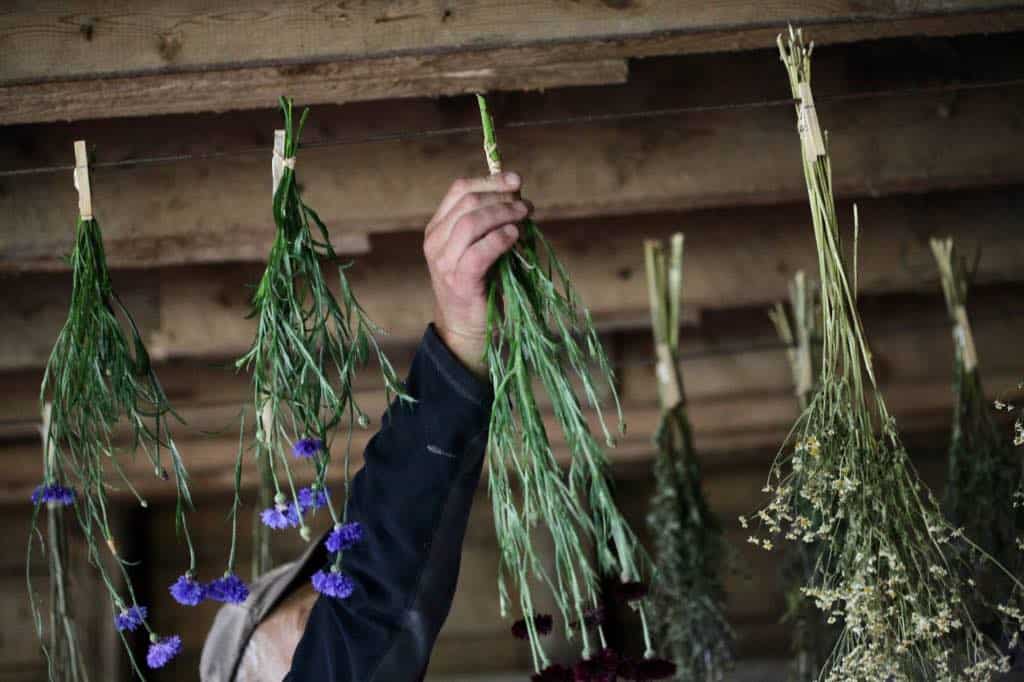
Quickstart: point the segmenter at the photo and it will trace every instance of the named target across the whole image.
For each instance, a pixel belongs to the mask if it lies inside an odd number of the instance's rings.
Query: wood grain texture
[[[431,67],[418,58],[403,68],[395,64],[409,59],[397,57],[373,62],[333,62],[304,65],[220,70],[159,75],[142,75],[0,86],[0,125],[77,120],[85,118],[120,118],[136,116],[263,109],[274,104],[283,92],[305,104],[333,104],[382,99],[447,96],[486,91],[525,91],[574,86],[621,83],[627,79],[628,67],[623,59],[606,59],[558,64],[541,64],[521,66],[459,64],[452,67]]]
[[[946,34],[977,30],[979,22],[993,30],[1009,25],[1022,3],[990,0],[922,0],[896,3],[882,0],[776,0],[754,4],[737,0],[723,0],[713,3],[671,0],[588,1],[552,4],[541,0],[445,2],[437,0],[407,0],[401,3],[325,3],[309,0],[281,4],[266,0],[245,0],[227,8],[208,0],[192,0],[169,7],[156,1],[111,3],[99,0],[47,1],[21,4],[0,16],[0,48],[7,57],[0,73],[0,83],[19,83],[132,74],[191,72],[244,65],[297,64],[334,60],[366,60],[406,55],[432,58],[491,50],[537,48],[542,53],[561,47],[587,60],[593,45],[616,45],[615,56],[640,56],[673,51],[708,51],[725,42],[733,48],[772,45],[775,33],[790,24],[821,28],[823,35],[841,40],[925,32]]]

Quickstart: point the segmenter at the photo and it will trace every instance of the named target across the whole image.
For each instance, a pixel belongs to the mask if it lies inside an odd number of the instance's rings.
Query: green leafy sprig
[[[948,470],[943,505],[948,519],[1001,565],[1012,569],[1013,575],[1024,576],[1024,553],[1019,545],[1024,529],[1024,481],[1020,458],[1008,436],[992,419],[989,402],[985,397],[979,370],[977,354],[966,310],[969,277],[966,260],[957,253],[951,238],[930,240],[955,339],[953,371],[954,411],[948,459]],[[1009,579],[989,561],[979,559],[972,568],[982,596],[973,605],[980,621],[1001,620],[1006,640],[1017,642],[1021,636],[1020,623],[1006,613],[1006,609],[1020,609],[1024,604],[1013,580]],[[993,603],[999,611],[995,613],[985,611]]]
[[[494,395],[489,431],[489,485],[500,552],[499,593],[502,616],[509,612],[509,579],[517,591],[536,670],[549,664],[534,623],[535,610],[530,583],[531,576],[537,577],[550,588],[570,638],[577,632],[572,624],[577,622],[584,658],[592,655],[596,643],[585,625],[588,611],[598,608],[601,577],[612,576],[625,582],[640,580],[642,556],[636,537],[613,502],[606,456],[592,433],[584,411],[583,401],[597,410],[600,427],[609,447],[615,443],[601,413],[595,376],[608,385],[616,405],[620,432],[624,429],[612,371],[588,312],[580,305],[568,275],[535,223],[528,219],[521,224],[518,244],[494,265],[488,297],[488,324],[491,338],[485,353]],[[555,419],[564,434],[571,461],[566,475],[555,458],[533,388],[536,379],[550,398]],[[483,96],[478,96],[487,162],[492,174],[501,170],[493,123]],[[554,571],[544,568],[531,534],[541,524],[550,532],[554,553]],[[637,604],[643,624],[647,655],[654,655],[642,604]],[[582,398],[576,394],[571,377],[581,382]],[[599,626],[596,631],[601,648],[607,643]]]
[[[967,604],[972,588],[961,576],[962,548],[975,546],[948,523],[914,471],[875,380],[871,358],[856,305],[856,271],[846,255],[839,228],[832,188],[832,171],[825,138],[818,127],[810,90],[810,47],[805,47],[800,33],[791,31],[786,42],[779,36],[780,52],[797,106],[804,169],[817,248],[821,288],[822,358],[818,387],[771,468],[767,488],[772,500],[758,515],[765,533],[821,544],[813,578],[804,589],[831,622],[841,623],[837,642],[819,677],[831,681],[989,680],[1006,669],[1007,662],[993,642],[979,628]],[[857,260],[857,218],[855,210],[852,264]],[[752,541],[770,549],[771,540],[754,536]],[[809,502],[813,517],[801,512]]]
[[[723,614],[724,594],[721,578],[725,555],[725,545],[720,523],[708,506],[701,487],[701,472],[694,446],[679,366],[679,331],[684,235],[672,236],[669,259],[660,241],[645,242],[645,257],[651,306],[653,334],[657,350],[657,374],[662,412],[654,438],[657,448],[654,469],[656,488],[648,517],[648,525],[652,533],[658,579],[653,586],[651,604],[653,629],[661,646],[676,665],[676,679],[680,682],[701,682],[720,679],[732,662],[734,635]]]
[[[292,100],[281,98],[285,133],[279,154],[280,179],[273,194],[273,214],[276,232],[265,270],[252,299],[252,315],[257,321],[257,332],[251,347],[235,364],[251,372],[256,429],[255,456],[259,465],[264,506],[300,509],[289,451],[301,439],[316,439],[323,447],[310,460],[313,470],[312,491],[327,493],[327,479],[335,430],[340,424],[348,427],[344,455],[345,497],[348,491],[350,442],[353,426],[366,427],[370,420],[356,402],[353,386],[356,373],[374,356],[380,366],[389,400],[393,396],[408,400],[394,369],[376,340],[377,329],[356,299],[329,238],[327,227],[314,210],[302,201],[295,171],[295,159],[308,109],[294,126]],[[270,569],[269,536],[258,520],[254,571],[256,575]],[[339,285],[337,298],[328,286],[322,263],[337,268]],[[329,494],[327,508],[336,525],[342,521]],[[300,514],[299,534],[308,541],[310,531]],[[235,537],[227,572],[233,569]]]
[[[126,423],[131,433],[130,453],[142,451],[151,463],[155,476],[165,480],[173,476],[176,493],[175,519],[177,531],[184,538],[188,553],[190,575],[196,571],[196,558],[185,515],[192,505],[184,463],[171,435],[168,421],[175,416],[155,372],[136,324],[114,290],[105,257],[100,228],[95,218],[84,218],[77,221],[74,247],[69,259],[73,280],[69,312],[47,363],[41,390],[41,400],[53,403],[45,439],[49,448],[44,460],[44,485],[72,486],[76,495],[72,508],[87,545],[88,560],[97,570],[117,612],[138,604],[126,569],[128,562],[120,555],[109,517],[111,478],[119,479],[144,508],[148,504],[128,479],[120,461],[124,455],[111,439],[116,425]],[[52,677],[63,679],[61,671],[74,670],[81,665],[81,653],[74,653],[75,637],[67,615],[67,591],[66,540],[60,514],[48,521],[56,533],[49,538],[51,576],[63,625],[56,628],[67,634],[50,647],[43,643]],[[30,580],[29,588],[37,629],[42,635],[42,624]],[[107,564],[112,561],[124,586],[119,588]],[[129,647],[124,643],[135,673],[143,677]],[[33,535],[37,535],[38,507],[32,521]],[[142,623],[153,637],[148,621]]]

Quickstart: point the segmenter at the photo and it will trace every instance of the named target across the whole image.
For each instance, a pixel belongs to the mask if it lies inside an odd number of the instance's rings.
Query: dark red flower
[[[551,615],[547,614],[541,614],[533,617],[533,621],[534,627],[539,635],[546,635],[551,632],[553,625],[553,619]],[[525,619],[521,619],[514,622],[511,627],[511,631],[514,636],[519,639],[526,639],[528,636],[528,631],[527,624]]]
[[[635,680],[639,682],[648,682],[667,679],[675,675],[676,671],[676,665],[668,660],[657,658],[646,658],[641,660],[625,659],[620,662],[617,673],[620,677],[626,680]]]
[[[606,619],[606,613],[603,606],[597,606],[584,612],[582,622],[584,627],[591,628],[597,627],[605,623]],[[580,628],[580,621],[575,621],[571,624],[573,628]]]
[[[573,675],[573,671],[566,667],[558,664],[554,664],[531,676],[531,682],[574,682]]]
[[[574,669],[574,682],[614,682],[618,668],[619,656],[614,650],[607,648],[602,650],[592,657],[577,662]]]
[[[631,602],[639,600],[645,597],[648,593],[648,588],[645,583],[637,581],[624,582],[613,585],[613,590],[616,597],[621,600],[627,602]]]

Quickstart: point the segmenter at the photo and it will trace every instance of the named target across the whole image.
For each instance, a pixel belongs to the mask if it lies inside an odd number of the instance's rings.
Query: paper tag
[[[825,156],[825,146],[816,111],[810,86],[805,82],[800,82],[798,86],[798,94],[800,101],[798,117],[798,130],[803,142],[803,150],[807,160],[812,162],[821,156]]]
[[[663,409],[671,409],[682,402],[680,390],[675,369],[675,364],[669,345],[660,342],[656,347],[657,360],[655,369],[659,387],[659,393]]]
[[[977,364],[977,358],[975,346],[971,329],[964,306],[957,306],[955,313],[956,324],[953,331],[955,340],[960,350],[965,369],[969,372],[975,371]]]

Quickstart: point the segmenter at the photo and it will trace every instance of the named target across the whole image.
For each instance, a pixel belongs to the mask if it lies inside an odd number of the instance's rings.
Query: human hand
[[[513,247],[520,234],[516,224],[532,214],[532,206],[518,196],[521,180],[516,173],[505,172],[488,177],[455,180],[426,228],[423,247],[430,273],[435,299],[434,324],[441,338],[456,357],[469,369],[480,376],[486,375],[484,356],[487,339],[487,272],[499,257]]]

